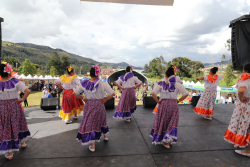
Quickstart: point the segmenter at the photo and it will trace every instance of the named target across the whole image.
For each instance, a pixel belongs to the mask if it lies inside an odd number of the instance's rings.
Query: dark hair
[[[218,67],[214,67],[209,70],[214,74],[216,74],[217,70],[218,72]]]
[[[90,76],[92,77],[96,77],[95,72],[95,68],[93,66],[90,71]]]
[[[174,75],[174,66],[172,64],[167,70],[165,74],[168,76],[166,77],[169,77],[173,75]]]
[[[7,66],[4,64],[0,64],[0,74],[2,78],[4,78],[8,77],[9,74],[6,72],[4,72],[4,68]]]
[[[250,63],[246,63],[248,64],[245,64],[243,68],[245,72],[246,70],[249,74],[250,72]]]
[[[72,70],[69,72],[67,67],[67,73],[70,74],[74,71],[73,67]]]
[[[128,72],[130,72],[131,68],[130,66],[127,66],[125,71]]]

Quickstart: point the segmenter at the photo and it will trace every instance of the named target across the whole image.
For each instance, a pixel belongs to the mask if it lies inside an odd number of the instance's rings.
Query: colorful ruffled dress
[[[232,144],[234,144],[234,147],[238,147],[243,148],[249,145],[250,143],[250,101],[246,103],[242,103],[239,99],[235,101],[235,106],[229,125],[225,133],[224,138],[227,141]],[[242,74],[241,78],[238,82],[236,88],[245,87],[247,88],[245,95],[243,96],[250,99],[250,75],[249,73],[247,74]]]
[[[117,106],[116,111],[113,116],[114,117],[112,118],[125,120],[131,118],[132,114],[136,109],[136,102],[135,91],[133,88],[135,84],[141,84],[142,82],[131,72],[127,73],[126,74],[126,75],[120,77],[116,83],[119,83],[117,84],[122,85],[123,88],[125,88],[122,92],[121,97]]]
[[[164,81],[158,82],[154,88],[152,92],[156,95],[160,93],[160,98],[162,102],[162,103],[158,105],[158,107],[155,118],[153,128],[150,135],[152,138],[152,144],[159,144],[170,143],[175,144],[177,141],[178,132],[179,112],[179,108],[177,102],[177,97],[180,92],[183,96],[184,96],[188,94],[188,92],[184,87],[182,84],[176,82],[174,75],[173,75],[169,77],[169,84],[168,84]]]
[[[182,84],[183,82],[180,78],[180,77],[175,75],[176,83],[178,83]],[[153,111],[154,115],[155,114],[157,113],[158,105],[159,104],[157,104]],[[164,77],[163,81],[165,82],[166,80]]]
[[[214,75],[214,77],[208,75],[204,77],[204,85],[205,89],[196,106],[193,111],[199,115],[212,117],[214,109],[214,106],[217,94],[217,87],[219,83],[219,81],[224,77],[221,75]]]
[[[19,97],[18,91],[20,91],[24,92],[28,87],[26,87],[24,83],[19,80],[15,78],[11,78],[10,80],[6,81],[0,81],[0,154],[4,154],[8,152],[17,151],[19,151],[19,143],[21,142],[30,135],[27,124],[24,112],[23,113],[22,106],[16,101]]]
[[[96,141],[100,142],[101,134],[105,134],[103,135],[108,134],[109,130],[107,125],[106,110],[104,104],[100,100],[105,98],[105,94],[107,93],[110,95],[114,93],[115,93],[107,82],[103,82],[99,78],[92,82],[88,80],[81,81],[81,85],[78,87],[74,89],[75,94],[79,95],[79,94],[84,92],[85,96],[88,100],[85,104],[83,115],[83,117],[78,133],[76,139],[77,140],[83,144],[81,145],[86,145],[90,143],[94,143]]]
[[[80,81],[76,75],[69,77],[67,77],[66,75],[62,75],[59,80],[55,81],[60,84],[61,84],[64,89],[63,92],[62,104],[61,109],[59,115],[65,122],[69,120],[70,118],[70,117],[74,116],[75,113],[77,113],[77,115],[81,114],[81,112],[84,108],[84,104],[82,100],[81,99],[77,99],[73,94],[73,89],[77,87],[77,86],[81,84]]]

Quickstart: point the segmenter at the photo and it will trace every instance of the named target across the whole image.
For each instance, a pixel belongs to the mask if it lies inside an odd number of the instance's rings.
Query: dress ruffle
[[[97,78],[94,82],[88,81],[90,80],[85,80],[81,81],[81,85],[83,88],[85,92],[94,92],[98,89],[99,85],[100,80],[101,82],[100,78]]]
[[[66,75],[62,75],[60,78],[62,82],[67,83],[71,83],[74,79],[74,78],[78,77],[76,75],[70,76],[72,77],[67,77]]]
[[[114,113],[114,114],[113,118],[118,119],[127,120],[125,119],[131,118],[131,116],[134,112],[136,110],[137,106],[133,107],[135,108],[130,109],[130,111],[126,112],[119,111]]]
[[[78,108],[77,109],[75,108],[69,113],[64,113],[64,111],[62,110],[60,110],[59,117],[63,119],[61,120],[65,120],[66,121],[70,119],[70,117],[74,116],[74,115],[76,112],[78,116],[79,115],[81,114],[81,110],[82,112],[84,108],[84,105],[83,105]]]
[[[102,133],[105,135],[109,133],[109,131],[108,126],[104,127],[101,127],[101,132],[97,132],[95,131],[87,133],[83,133],[83,134],[78,132],[76,139],[77,140],[83,144],[81,145],[87,145],[91,143],[93,143],[97,141],[98,142],[100,142],[100,140]]]
[[[122,75],[120,78],[123,82],[126,81],[134,76],[133,72],[130,72],[125,75]]]
[[[204,116],[212,116],[213,114],[214,108],[213,110],[205,109],[197,107],[195,107],[194,110],[196,114]]]
[[[227,129],[226,133],[225,131],[224,139],[230,143],[235,145],[233,146],[236,147],[244,148],[250,144],[250,134],[248,134],[245,136],[241,135],[237,135],[229,130]]]
[[[7,81],[1,82],[0,83],[0,91],[4,92],[2,91],[6,90],[10,90],[16,87],[16,84],[21,80],[14,78],[11,79]]]
[[[152,140],[152,144],[156,144],[154,145],[158,144],[169,143],[175,144],[177,141],[178,129],[174,127],[173,127],[168,131],[160,133],[162,134],[154,133],[154,129],[152,129],[150,137],[151,136],[153,138]]]
[[[158,82],[157,84],[162,87],[162,89],[166,92],[174,92],[176,88],[175,87],[176,79],[174,75],[173,75],[169,77],[168,80],[169,83],[167,83],[164,81]]]

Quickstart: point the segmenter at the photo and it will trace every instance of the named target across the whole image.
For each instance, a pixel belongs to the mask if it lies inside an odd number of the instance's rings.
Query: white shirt
[[[246,87],[247,89],[245,94],[244,97],[249,98],[250,98],[250,79],[248,79],[244,81],[241,81],[237,84],[239,89],[241,87]]]
[[[229,97],[228,100],[228,102],[232,102],[232,97]]]
[[[178,94],[181,93],[182,95],[183,96],[188,95],[188,92],[183,85],[179,83],[175,83],[175,88],[176,88],[174,92],[168,92],[167,90],[163,90],[163,87],[157,84],[156,85],[153,90],[152,93],[153,91],[156,96],[159,92],[160,94],[160,99],[177,99]]]
[[[196,96],[198,94],[194,93],[193,92],[192,96]]]
[[[18,91],[22,91],[23,92],[29,87],[25,86],[25,85],[22,81],[18,81],[20,82],[16,83],[14,88],[10,89],[4,89],[4,91],[3,93],[1,89],[0,92],[0,100],[5,100],[16,99],[20,99],[20,97]],[[0,81],[1,82],[8,82],[6,81]]]
[[[105,93],[109,93],[107,94],[111,95],[116,92],[110,87],[110,85],[106,82],[102,82],[104,81],[99,80],[99,85],[97,90],[91,91],[86,90],[81,84],[77,87],[72,90],[76,93],[75,94],[79,95],[79,94],[84,92],[85,93],[85,97],[89,100],[97,100],[104,99],[105,97]]]
[[[138,77],[134,76],[130,78],[126,81],[123,81],[119,78],[117,82],[116,83],[120,85],[124,88],[133,88],[135,84],[140,84],[143,82],[139,80]],[[124,77],[125,79],[125,76]]]
[[[44,90],[43,92],[43,96],[41,97],[46,98],[47,98],[48,94],[48,90]]]
[[[76,77],[71,81],[73,82],[63,82],[62,83],[61,78],[56,81],[56,83],[59,83],[64,89],[68,90],[73,89],[77,87],[77,85],[81,85],[80,80]],[[68,78],[70,78],[69,76]]]
[[[218,86],[220,80],[224,78],[223,77],[222,75],[218,75],[218,79],[213,83],[212,83],[208,80],[207,76],[204,76],[204,85],[205,89],[213,90],[217,90],[217,86]]]

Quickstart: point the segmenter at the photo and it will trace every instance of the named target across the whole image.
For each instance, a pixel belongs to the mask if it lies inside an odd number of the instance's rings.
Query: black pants
[[[26,100],[25,98],[24,103],[25,107],[28,106],[27,98]]]

